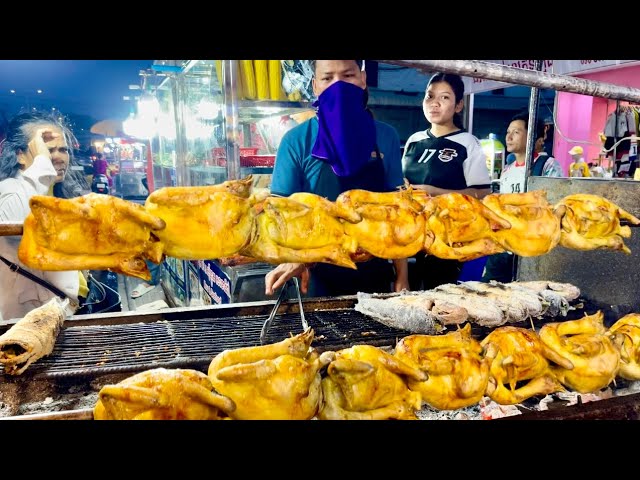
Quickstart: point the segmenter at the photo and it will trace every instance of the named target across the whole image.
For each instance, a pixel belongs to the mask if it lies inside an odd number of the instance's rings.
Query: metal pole
[[[640,89],[607,83],[588,80],[574,77],[524,69],[474,60],[375,60],[383,63],[411,67],[427,73],[439,71],[477,78],[481,78],[534,87],[552,89],[558,91],[614,99],[630,101],[640,103]]]
[[[539,102],[539,90],[536,86],[531,88],[529,103],[529,111],[525,159],[525,166],[524,193],[528,191],[527,183],[530,175],[533,162],[533,156],[535,148],[535,144],[537,133],[537,113]],[[536,71],[541,71],[543,63],[542,60],[535,60],[535,67]]]
[[[240,160],[239,156],[240,148],[239,142],[240,134],[238,102],[238,89],[240,84],[239,79],[235,77],[239,74],[239,60],[223,60],[223,87],[226,109],[225,116],[226,149],[227,171],[227,180],[234,180],[240,178]]]

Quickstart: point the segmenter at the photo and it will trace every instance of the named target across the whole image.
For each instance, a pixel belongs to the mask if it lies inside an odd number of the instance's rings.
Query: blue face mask
[[[317,108],[319,127],[317,138],[311,152],[313,156],[329,163],[337,177],[347,177],[355,174],[367,164],[376,146],[376,132],[374,120],[370,113],[366,110],[367,92],[358,86],[342,81],[337,81],[326,89],[312,105]]]

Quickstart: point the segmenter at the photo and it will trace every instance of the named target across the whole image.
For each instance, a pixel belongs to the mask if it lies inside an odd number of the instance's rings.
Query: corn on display
[[[269,95],[270,99],[276,101],[284,99],[284,94],[282,86],[281,60],[268,60],[269,91]]]
[[[222,74],[222,60],[215,60],[214,62],[215,66],[216,74],[221,91],[222,90],[224,89],[224,86]]]
[[[268,64],[268,60],[253,60],[254,70],[255,74],[256,92],[258,100],[270,100],[269,83]]]
[[[254,64],[252,60],[240,60],[240,69],[244,90],[244,98],[248,100],[255,100],[257,97],[256,83],[255,79]]]

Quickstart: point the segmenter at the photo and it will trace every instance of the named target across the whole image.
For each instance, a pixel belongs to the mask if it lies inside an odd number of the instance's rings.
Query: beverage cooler
[[[170,186],[204,186],[252,176],[254,189],[269,189],[277,148],[284,133],[313,111],[308,90],[296,90],[283,74],[292,65],[303,64],[307,61],[239,60],[156,60],[153,69],[161,79],[151,91],[158,101],[159,107],[156,122],[156,135],[151,141],[151,157],[153,161],[153,184],[155,189]],[[226,266],[214,258],[191,261],[167,258],[164,263],[161,277],[167,294],[176,306],[205,305],[264,300],[264,275],[274,266],[262,263]]]

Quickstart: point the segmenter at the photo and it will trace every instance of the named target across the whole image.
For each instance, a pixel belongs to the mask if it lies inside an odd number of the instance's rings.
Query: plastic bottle
[[[505,155],[505,147],[502,142],[498,139],[496,134],[490,133],[488,137],[479,141],[486,157],[487,167],[489,170],[492,180],[496,180],[499,179],[503,166]]]

